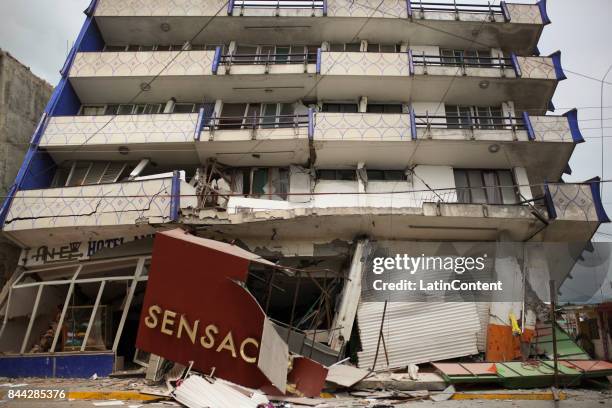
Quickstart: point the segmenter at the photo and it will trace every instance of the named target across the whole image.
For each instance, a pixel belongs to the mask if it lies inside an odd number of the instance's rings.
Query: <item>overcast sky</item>
[[[0,48],[7,50],[26,65],[30,66],[34,73],[56,85],[59,78],[58,72],[64,61],[68,47],[76,37],[84,18],[83,12],[90,0],[0,0]],[[549,0],[548,8],[552,24],[545,28],[539,47],[544,56],[559,49],[563,52],[562,64],[568,70],[601,79],[612,62],[612,25],[610,21],[612,14],[612,0]],[[592,109],[600,106],[600,83],[567,72],[568,80],[561,82],[554,98],[554,103],[559,108],[556,113],[563,113],[567,108],[578,107],[581,127],[587,142],[577,147],[571,162],[574,173],[567,181],[581,181],[601,174],[601,141],[600,108]],[[604,152],[612,152],[612,119],[604,121]],[[606,85],[604,91],[604,118],[612,118],[612,86]],[[612,215],[612,182],[604,189],[604,201],[610,215]],[[604,178],[612,178],[612,163],[607,163]],[[612,227],[604,225],[603,229],[612,233]],[[607,79],[612,83],[612,72]]]

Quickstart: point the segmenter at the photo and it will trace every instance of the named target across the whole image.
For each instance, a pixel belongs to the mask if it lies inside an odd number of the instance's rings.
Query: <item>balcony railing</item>
[[[292,53],[288,54],[268,53],[258,53],[256,54],[229,54],[221,55],[220,59],[220,63],[228,65],[261,65],[284,64],[315,64],[317,61],[317,53]]]
[[[239,8],[242,9],[246,8],[275,9],[323,9],[326,2],[325,0],[235,0],[230,2],[231,5],[233,2],[233,9]]]
[[[434,55],[418,54],[414,53],[411,60],[417,65],[421,65],[425,67],[429,66],[450,67],[473,68],[498,68],[502,70],[514,68],[513,62],[511,58],[495,57],[462,57],[458,56],[452,57],[448,56]]]
[[[429,115],[415,115],[416,125],[418,127],[430,129],[467,129],[471,130],[478,129],[501,130],[510,130],[514,131],[527,129],[524,118],[520,117],[514,117],[511,115],[505,116],[496,116],[466,115],[456,116],[448,115],[444,116],[438,115]]]
[[[309,126],[309,114],[297,115],[263,115],[241,116],[223,116],[211,118],[205,127],[211,130],[216,129],[220,130],[243,129],[263,129],[286,128],[304,128]]]
[[[511,18],[503,5],[495,5],[490,2],[487,4],[480,4],[458,3],[454,1],[450,3],[432,2],[416,0],[407,0],[409,15],[413,16],[415,11],[422,13],[421,16],[423,16],[425,12],[448,12],[455,13],[458,20],[459,13],[482,14],[487,14],[491,17],[492,21],[496,15],[503,16],[508,22]]]

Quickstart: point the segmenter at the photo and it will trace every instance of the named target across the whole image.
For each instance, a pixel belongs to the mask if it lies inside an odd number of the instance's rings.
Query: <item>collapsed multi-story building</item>
[[[536,46],[548,19],[545,0],[535,4],[446,4],[416,1],[290,0],[174,0],[150,2],[139,0],[92,0],[83,27],[61,71],[61,78],[32,139],[30,149],[0,214],[4,234],[23,249],[18,269],[2,293],[1,372],[51,375],[104,374],[118,365],[146,359],[134,346],[155,232],[181,226],[195,235],[235,244],[298,273],[283,274],[260,264],[253,267],[246,285],[272,319],[302,335],[301,346],[320,361],[334,361],[352,354],[360,367],[393,367],[483,353],[491,360],[512,359],[512,323],[506,316],[513,309],[525,329],[534,325],[524,303],[365,302],[360,296],[365,259],[375,248],[398,248],[416,241],[517,242],[587,242],[606,218],[600,197],[598,178],[578,185],[561,182],[575,145],[583,142],[575,109],[560,115],[547,115],[558,82],[565,79],[559,52],[543,57]],[[379,334],[384,328],[386,359],[377,358]],[[510,264],[518,270],[512,280],[524,283],[518,261]],[[189,260],[206,265],[206,258]]]

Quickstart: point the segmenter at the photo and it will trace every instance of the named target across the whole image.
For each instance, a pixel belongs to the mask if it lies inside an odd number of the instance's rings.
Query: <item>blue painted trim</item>
[[[513,69],[517,78],[523,77],[522,76],[522,71],[520,67],[516,53],[512,52],[511,55],[511,60]]]
[[[212,73],[213,75],[217,75],[222,53],[222,48],[221,46],[217,46],[215,50],[215,53],[212,65]]]
[[[6,356],[0,357],[0,376],[4,377],[13,378],[35,377],[40,378],[88,378],[96,374],[100,377],[108,377],[113,371],[115,357],[114,353],[92,354],[86,353],[76,354],[57,354]]]
[[[415,67],[414,62],[413,53],[412,49],[408,49],[408,58],[409,70],[409,74],[410,76],[414,76],[415,74]]]
[[[550,55],[549,54],[549,58],[552,58],[553,64],[555,71],[557,80],[561,81],[567,79],[567,78],[562,68],[561,61],[561,51],[556,51],[556,52]]]
[[[505,22],[511,22],[511,16],[507,6],[507,2],[505,1],[501,1],[500,4],[504,18]]]
[[[84,12],[87,16],[92,17],[94,14],[98,4],[98,0],[91,0],[90,4]]]
[[[308,113],[308,137],[310,141],[314,141],[315,125],[315,112],[314,108],[309,108]]]
[[[601,179],[598,177],[596,177],[589,182],[598,219],[602,223],[609,223],[610,220],[606,212],[602,202],[600,191],[600,187]]]
[[[528,140],[533,141],[536,139],[534,130],[531,122],[530,117],[527,111],[524,111],[522,115],[525,127],[527,131],[528,136]]]
[[[323,16],[327,16],[328,14],[328,1],[326,0],[324,0],[323,5]]]
[[[551,23],[551,21],[548,15],[547,10],[547,0],[541,0],[536,4],[539,8],[542,19],[544,25],[547,25]]]
[[[199,141],[202,130],[204,126],[205,114],[205,112],[204,107],[201,107],[199,111],[198,117],[194,131],[194,139],[195,141]]]
[[[233,0],[229,0],[228,3],[227,14],[231,16],[232,14],[233,16],[234,5],[235,1]]]
[[[549,219],[556,219],[557,215],[552,198],[549,187],[547,182],[546,181],[544,185],[545,197],[545,202],[547,210],[549,217]]]
[[[573,141],[578,144],[585,142],[580,130],[578,120],[578,110],[575,108],[562,115],[567,118],[571,132]]]
[[[555,112],[556,108],[552,100],[550,102],[549,100],[548,106],[548,110],[551,112]]]
[[[179,222],[180,198],[180,171],[174,171],[172,180],[171,191],[170,218],[172,222]]]
[[[411,138],[416,141],[418,136],[417,132],[416,119],[416,115],[414,110],[412,106],[410,106],[409,110],[410,120]]]
[[[62,77],[67,77],[71,68],[77,53],[84,51],[101,51],[104,46],[104,41],[98,28],[92,16],[88,16],[85,21],[72,47],[60,72]]]
[[[566,164],[566,165],[563,172],[565,174],[571,175],[572,174],[572,170],[569,164]]]
[[[322,62],[322,48],[318,48],[317,51],[316,71],[316,74],[320,75],[321,74]]]
[[[538,46],[536,46],[533,52],[535,56],[540,56],[541,54],[541,53]]]
[[[407,14],[409,18],[411,18],[413,17],[413,13],[412,9],[411,0],[406,0]]]

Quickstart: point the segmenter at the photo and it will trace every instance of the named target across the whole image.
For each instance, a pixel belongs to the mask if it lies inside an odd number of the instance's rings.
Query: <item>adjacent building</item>
[[[359,296],[367,258],[372,253],[397,253],[417,241],[556,242],[587,242],[607,217],[601,203],[598,178],[577,184],[561,181],[575,146],[583,142],[575,109],[553,115],[551,101],[558,83],[565,79],[560,52],[541,56],[536,45],[548,19],[545,0],[533,5],[512,3],[461,5],[422,1],[284,0],[177,0],[158,2],[135,0],[94,0],[86,11],[87,19],[61,71],[61,79],[36,128],[28,153],[0,214],[4,234],[22,249],[22,262],[2,294],[4,320],[0,334],[5,368],[29,358],[41,373],[60,376],[110,371],[114,364],[143,363],[147,357],[133,347],[155,232],[181,226],[193,234],[234,244],[300,273],[276,274],[261,264],[253,267],[246,285],[281,331],[290,326],[319,361],[333,361],[351,354],[361,367],[393,367],[483,353],[492,361],[515,358],[510,313],[517,317],[525,333],[535,327],[536,311],[526,302],[460,303],[367,302]],[[527,272],[512,256],[507,265],[520,293],[550,279],[545,265]],[[375,357],[382,314],[388,358]]]

